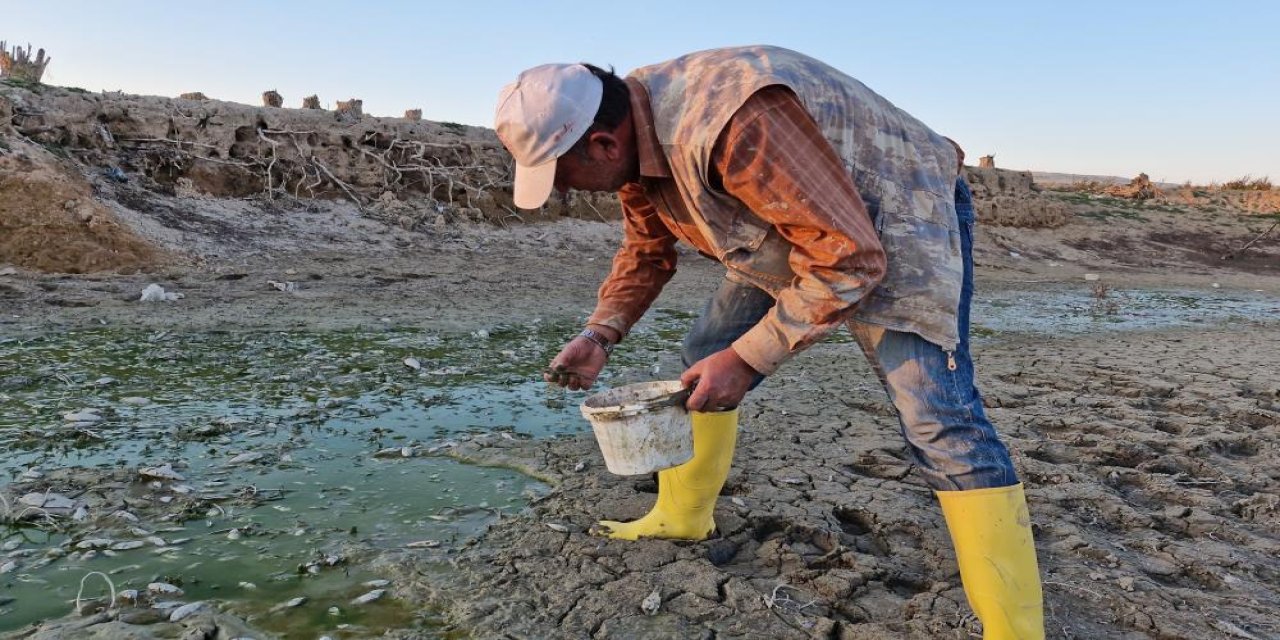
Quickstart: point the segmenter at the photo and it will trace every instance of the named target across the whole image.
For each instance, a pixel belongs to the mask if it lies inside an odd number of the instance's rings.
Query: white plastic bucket
[[[680,465],[690,460],[693,455],[692,429],[688,413],[684,407],[683,395],[675,395],[684,388],[679,380],[639,383],[611,389],[588,397],[580,407],[583,416],[590,422],[609,471],[618,475],[633,475],[646,474]]]

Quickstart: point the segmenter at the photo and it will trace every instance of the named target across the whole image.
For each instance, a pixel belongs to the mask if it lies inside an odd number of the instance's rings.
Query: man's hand
[[[693,390],[686,403],[686,408],[691,411],[716,411],[734,408],[741,402],[755,377],[758,373],[737,354],[730,346],[696,363],[682,374],[681,381],[686,388],[693,385]]]
[[[545,381],[574,390],[588,390],[594,383],[607,361],[607,355],[602,347],[582,336],[578,336],[565,345],[558,355],[552,360],[544,375]]]

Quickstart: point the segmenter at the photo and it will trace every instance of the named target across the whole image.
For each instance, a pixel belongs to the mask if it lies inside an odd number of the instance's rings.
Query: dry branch
[[[1276,229],[1280,224],[1280,218],[1274,224],[1247,243],[1241,247],[1229,253],[1222,256],[1220,260],[1228,260],[1233,259],[1248,249],[1253,245],[1266,236],[1270,234],[1272,230]]]

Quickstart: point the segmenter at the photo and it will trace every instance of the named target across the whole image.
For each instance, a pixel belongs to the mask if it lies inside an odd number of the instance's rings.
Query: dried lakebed
[[[448,555],[500,520],[547,496],[548,486],[534,477],[546,471],[522,454],[495,461],[533,473],[472,465],[445,456],[494,442],[509,450],[534,450],[550,436],[581,434],[588,428],[575,409],[582,396],[549,390],[535,378],[572,323],[442,335],[390,330],[379,332],[154,333],[106,329],[0,340],[0,445],[9,482],[1,491],[5,524],[0,569],[0,631],[17,629],[71,612],[86,574],[106,573],[118,593],[170,615],[182,604],[212,601],[261,629],[295,637],[374,635],[388,628],[434,629],[435,615],[405,603],[404,574],[386,568],[387,559],[411,552],[417,568],[449,572]],[[1098,310],[1086,290],[1011,293],[979,303],[974,318],[983,341],[1004,332],[1075,332],[1085,321],[1095,329],[1154,329],[1200,322],[1250,321],[1276,314],[1275,301],[1237,292],[1113,292],[1130,304]],[[675,376],[674,354],[690,314],[661,310],[640,328],[613,365],[614,381]],[[84,582],[82,608],[90,612],[110,595],[105,581],[95,574]],[[560,519],[546,516],[547,535],[562,535]]]

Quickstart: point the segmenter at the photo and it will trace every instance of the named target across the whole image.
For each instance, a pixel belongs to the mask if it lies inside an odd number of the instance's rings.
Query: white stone
[[[169,619],[172,622],[178,622],[206,608],[207,604],[203,602],[195,602],[178,607],[170,614]]]
[[[385,589],[375,589],[352,600],[352,604],[357,605],[362,605],[374,602],[382,598],[385,594]]]
[[[183,590],[176,586],[168,583],[158,582],[148,583],[147,590],[152,593],[179,596],[183,595]]]

